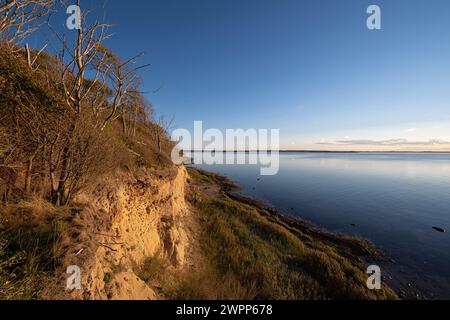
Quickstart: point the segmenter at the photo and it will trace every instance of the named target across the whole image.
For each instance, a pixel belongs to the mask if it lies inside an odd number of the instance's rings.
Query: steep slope
[[[176,171],[164,177],[147,172],[141,172],[138,180],[134,175],[122,173],[100,183],[91,195],[82,195],[79,200],[90,204],[80,215],[79,220],[89,222],[82,224],[86,229],[78,233],[77,244],[65,258],[63,266],[78,265],[82,272],[82,290],[66,291],[57,290],[65,285],[67,275],[63,276],[47,290],[47,298],[86,299],[155,299],[160,298],[154,290],[139,277],[141,270],[147,259],[157,256],[170,262],[171,268],[180,269],[184,268],[186,252],[189,242],[186,222],[189,214],[185,202],[185,186],[187,173],[184,167],[179,167]],[[104,220],[87,217],[107,217],[108,221],[98,222]],[[93,229],[91,223],[97,224]]]

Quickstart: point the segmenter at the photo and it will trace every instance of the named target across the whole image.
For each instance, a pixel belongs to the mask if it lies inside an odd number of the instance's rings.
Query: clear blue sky
[[[143,50],[147,53],[144,61],[154,66],[142,73],[147,91],[164,85],[159,92],[148,97],[158,111],[168,117],[176,115],[176,127],[191,128],[194,120],[203,120],[207,128],[280,128],[283,148],[313,148],[316,142],[330,142],[340,140],[383,140],[404,138],[413,141],[426,141],[432,139],[450,140],[450,0],[311,0],[307,1],[293,0],[109,0],[105,7],[109,22],[114,24],[113,37],[106,43],[124,59]],[[366,26],[366,9],[371,4],[378,4],[382,10],[382,31],[369,31]]]

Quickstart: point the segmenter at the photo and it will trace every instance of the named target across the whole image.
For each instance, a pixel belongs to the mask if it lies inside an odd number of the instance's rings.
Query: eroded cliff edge
[[[72,239],[65,239],[67,252],[62,266],[76,265],[81,268],[81,290],[59,290],[65,287],[67,275],[63,274],[57,281],[47,288],[45,294],[47,298],[78,299],[161,299],[151,287],[140,278],[139,274],[146,260],[157,255],[170,262],[170,268],[181,269],[185,266],[187,250],[190,246],[189,231],[190,226],[188,222],[190,213],[185,201],[185,192],[187,177],[187,171],[183,166],[162,175],[143,170],[136,174],[121,172],[98,183],[91,194],[81,195],[79,201],[88,204],[81,212],[74,213],[70,222],[73,229],[69,234]]]

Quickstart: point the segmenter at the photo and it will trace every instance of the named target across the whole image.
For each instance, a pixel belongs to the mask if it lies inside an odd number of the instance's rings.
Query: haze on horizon
[[[107,44],[122,57],[130,57],[140,50],[147,52],[145,59],[153,68],[143,73],[144,85],[156,110],[167,117],[176,116],[175,128],[192,129],[194,120],[202,120],[207,128],[281,129],[281,149],[297,150],[414,151],[450,151],[450,18],[450,2],[445,0],[370,0],[331,1],[260,0],[189,0],[142,1],[130,0],[125,7],[122,1],[110,0],[105,8],[108,20],[116,26]],[[369,31],[366,26],[366,8],[372,4],[380,5],[382,12],[382,30]]]

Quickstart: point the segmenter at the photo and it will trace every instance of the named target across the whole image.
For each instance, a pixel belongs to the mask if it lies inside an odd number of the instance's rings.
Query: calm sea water
[[[399,287],[409,285],[432,297],[450,299],[450,154],[439,154],[325,153],[282,153],[280,161],[280,170],[277,175],[260,177],[260,167],[249,165],[198,165],[203,169],[220,173],[229,177],[241,186],[243,193],[265,199],[280,211],[295,215],[331,230],[364,237],[370,240],[383,249],[387,255],[395,261],[390,267],[401,280]],[[435,232],[431,227],[440,227],[446,229],[447,233]]]

